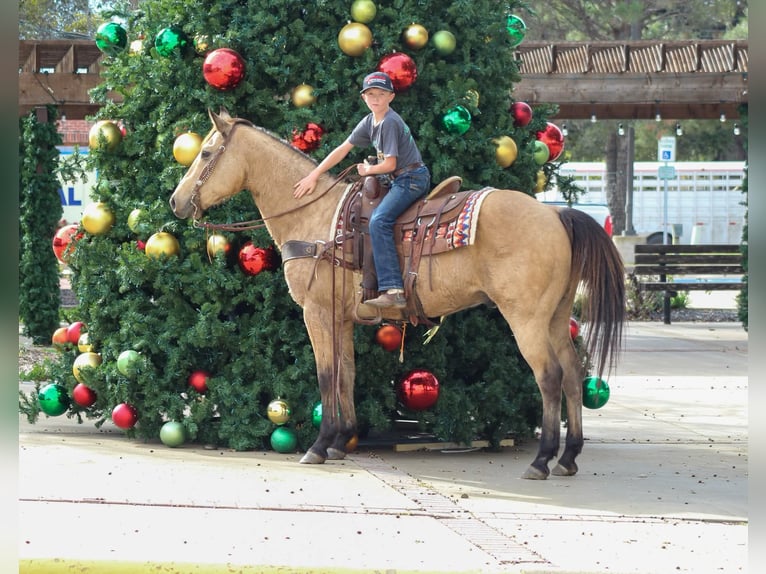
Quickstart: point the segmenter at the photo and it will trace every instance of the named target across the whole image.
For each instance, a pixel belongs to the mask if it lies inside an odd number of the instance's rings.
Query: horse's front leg
[[[356,431],[356,418],[353,399],[355,373],[353,339],[353,323],[349,320],[342,323],[336,320],[334,329],[332,313],[321,306],[314,307],[308,304],[304,309],[304,318],[314,352],[322,406],[322,420],[317,438],[299,462],[306,464],[320,464],[329,459],[340,459],[346,456],[345,445]],[[333,338],[335,332],[335,343]]]

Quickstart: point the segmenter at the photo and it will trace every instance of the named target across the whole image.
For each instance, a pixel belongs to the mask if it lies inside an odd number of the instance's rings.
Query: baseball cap
[[[386,73],[377,71],[369,74],[363,80],[361,93],[362,93],[371,88],[377,88],[394,93],[393,85],[390,77]]]

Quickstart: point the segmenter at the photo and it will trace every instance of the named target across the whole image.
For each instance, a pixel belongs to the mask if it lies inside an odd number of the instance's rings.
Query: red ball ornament
[[[68,342],[74,344],[74,345],[78,344],[80,336],[82,331],[85,327],[85,324],[81,321],[76,321],[68,326],[67,331],[67,338]]]
[[[509,110],[514,120],[514,127],[524,127],[529,124],[533,117],[533,112],[531,107],[526,102],[514,102],[511,106]]]
[[[406,54],[399,52],[395,52],[384,56],[379,61],[377,69],[382,72],[388,74],[391,79],[395,92],[399,93],[407,90],[413,85],[417,78],[418,74],[416,65],[413,59]]]
[[[376,333],[375,340],[386,351],[393,351],[399,349],[402,341],[402,332],[397,326],[389,324],[381,326]]]
[[[112,415],[112,422],[118,427],[124,429],[129,429],[136,425],[138,418],[138,414],[135,407],[127,403],[120,403],[113,408]]]
[[[78,383],[72,390],[72,398],[75,403],[82,407],[87,408],[91,406],[96,402],[97,396],[96,392],[94,390],[82,383]]]
[[[548,161],[553,161],[561,155],[564,147],[564,137],[560,128],[551,122],[547,122],[545,129],[536,133],[536,138],[544,143],[548,146],[550,154]]]
[[[196,390],[199,394],[204,394],[208,391],[207,383],[210,376],[206,371],[202,370],[198,370],[191,373],[188,380],[189,385]]]
[[[397,389],[397,395],[399,399],[406,408],[415,411],[425,410],[433,406],[437,402],[439,391],[439,382],[433,374],[424,369],[414,369],[404,376]]]
[[[219,48],[209,53],[204,61],[202,69],[205,80],[214,88],[224,91],[234,89],[241,81],[244,77],[245,73],[245,60],[235,51],[228,48]]]
[[[82,237],[82,233],[77,234],[79,224],[71,224],[61,227],[55,234],[52,243],[52,247],[55,255],[59,262],[66,264],[69,260],[71,252],[73,248],[73,243]],[[68,249],[71,245],[72,248]]]
[[[573,318],[570,318],[570,335],[573,340],[579,335],[579,325],[575,318],[571,317]]]
[[[298,149],[306,153],[316,150],[320,145],[324,130],[321,126],[313,122],[309,122],[304,130],[300,132],[293,130],[293,134],[292,145]]]
[[[250,240],[240,248],[238,257],[240,266],[245,273],[254,276],[265,270],[272,270],[276,268],[276,254],[272,245],[267,248],[256,247]]]

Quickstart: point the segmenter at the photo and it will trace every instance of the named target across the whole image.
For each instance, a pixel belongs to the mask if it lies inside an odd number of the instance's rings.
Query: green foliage
[[[376,67],[380,57],[396,49],[410,54],[418,67],[418,81],[391,104],[409,123],[436,182],[452,174],[462,175],[466,187],[492,186],[532,191],[538,167],[533,158],[535,132],[544,126],[550,107],[536,109],[532,124],[515,129],[509,112],[511,83],[519,79],[505,25],[506,10],[493,1],[455,1],[450,3],[408,0],[381,1],[371,27],[376,43],[357,59],[341,53],[336,36],[349,19],[350,1],[308,3],[287,1],[205,0],[193,4],[171,0],[146,0],[139,11],[126,13],[129,39],[145,36],[142,51],[111,56],[104,64],[103,83],[91,95],[103,105],[98,118],[122,121],[128,133],[114,151],[92,150],[89,156],[100,176],[94,194],[114,211],[116,223],[106,235],[87,235],[76,243],[72,260],[72,284],[80,303],[78,313],[104,362],[82,375],[99,396],[95,405],[85,411],[74,405],[68,414],[93,418],[99,426],[119,401],[131,402],[139,411],[139,423],[129,434],[155,440],[165,419],[183,420],[192,440],[239,449],[267,448],[274,426],[266,417],[266,405],[279,396],[292,407],[291,425],[298,433],[300,448],[307,448],[317,435],[311,424],[313,406],[319,399],[313,355],[302,320],[302,312],[290,297],[280,268],[249,277],[236,265],[236,253],[247,240],[266,248],[272,243],[264,230],[229,235],[232,255],[207,258],[205,233],[173,215],[166,201],[187,169],[173,161],[173,139],[188,129],[204,135],[211,128],[206,110],[224,108],[289,140],[310,121],[326,129],[320,148],[311,154],[319,160],[344,139],[366,111],[358,94],[361,79]],[[518,352],[507,325],[496,310],[480,308],[451,317],[428,345],[422,345],[425,328],[407,328],[403,363],[374,343],[375,327],[357,327],[355,334],[357,363],[356,400],[361,434],[386,431],[397,417],[414,418],[441,438],[464,441],[483,436],[495,443],[508,434],[530,435],[539,420],[540,400],[534,379]],[[234,90],[220,91],[207,85],[201,72],[204,55],[193,50],[169,58],[158,55],[152,44],[157,32],[172,24],[179,24],[190,38],[206,35],[211,46],[234,48],[246,60],[246,78]],[[407,371],[420,367],[430,369],[441,382],[441,397],[434,410],[422,413],[405,412],[397,401],[394,387]],[[414,21],[431,31],[449,29],[459,38],[456,52],[441,57],[430,44],[418,52],[404,48],[400,32]],[[208,212],[209,220],[219,222],[243,221],[259,216],[248,194],[241,194]],[[179,255],[149,259],[138,244],[159,230],[170,232],[180,241]],[[440,118],[455,105],[464,105],[473,115],[472,128],[463,136],[445,132]],[[519,157],[508,170],[495,164],[493,138],[508,134],[518,145]],[[116,369],[116,358],[126,349],[136,349],[144,359],[135,377],[127,378]],[[301,82],[314,86],[317,103],[297,109],[288,96]],[[75,383],[70,369],[77,352],[68,351],[53,370],[55,379],[71,389]],[[200,395],[186,383],[193,370],[209,371],[208,393]],[[142,225],[136,234],[127,227],[127,216],[135,208],[142,209]],[[370,150],[357,150],[352,162],[365,158]],[[110,97],[110,91],[123,95],[122,102]],[[479,93],[478,105],[469,90]]]
[[[749,209],[745,215],[745,221],[740,248],[742,255],[742,263],[744,272],[742,289],[737,297],[737,308],[738,318],[742,323],[745,330],[748,331],[748,294],[749,280],[748,239],[748,221]],[[749,167],[746,166],[742,187],[743,198],[743,202],[747,207],[748,201]],[[744,129],[747,129],[748,121],[748,112],[747,105],[742,105],[740,111],[740,115]],[[743,144],[747,151],[747,139],[743,138]]]
[[[20,119],[19,166],[20,247],[19,268],[19,315],[24,325],[24,334],[32,338],[35,344],[48,343],[53,332],[59,325],[58,315],[60,302],[58,264],[51,247],[53,236],[63,212],[58,191],[60,186],[55,174],[59,153],[55,146],[61,143],[61,138],[55,127],[56,111],[53,106],[47,106],[47,121],[39,122],[35,111]]]

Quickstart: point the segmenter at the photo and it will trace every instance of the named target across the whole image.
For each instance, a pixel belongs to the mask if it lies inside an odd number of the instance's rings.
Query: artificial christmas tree
[[[238,264],[237,256],[252,247],[261,255],[275,251],[264,229],[224,234],[212,247],[205,231],[175,218],[166,202],[187,168],[175,158],[174,143],[186,133],[206,134],[210,128],[207,110],[223,108],[271,131],[319,160],[342,141],[366,111],[358,95],[360,80],[369,72],[384,68],[393,78],[398,93],[392,105],[412,128],[435,184],[450,175],[461,175],[465,189],[489,186],[533,192],[540,168],[533,156],[539,133],[547,133],[549,108],[539,107],[522,127],[510,112],[512,83],[519,78],[507,21],[521,3],[485,1],[451,3],[408,0],[366,3],[366,11],[346,0],[315,3],[206,0],[189,5],[168,0],[145,0],[138,11],[122,15],[133,49],[111,53],[104,65],[104,82],[92,95],[104,104],[98,118],[124,126],[125,135],[94,147],[90,154],[100,176],[94,193],[115,217],[111,227],[78,239],[70,261],[81,320],[88,325],[89,339],[103,360],[96,368],[82,370],[81,379],[97,396],[93,406],[70,405],[70,414],[105,421],[119,404],[130,405],[131,424],[119,423],[129,434],[156,439],[166,421],[182,421],[187,439],[242,449],[273,447],[274,422],[268,417],[268,405],[279,398],[291,407],[281,434],[295,433],[299,449],[310,445],[317,432],[313,422],[318,394],[313,356],[298,307],[290,297],[275,256],[256,273]],[[508,326],[494,309],[478,308],[446,319],[436,336],[423,346],[425,326],[406,328],[400,361],[376,342],[377,327],[356,327],[357,409],[361,434],[389,429],[396,417],[415,418],[440,438],[461,441],[487,437],[495,444],[509,434],[530,434],[539,420],[539,394],[531,374],[517,352]],[[396,383],[415,369],[427,370],[439,383],[438,401],[430,409],[414,412],[397,401]],[[219,222],[245,221],[259,216],[248,194],[209,210],[206,217]],[[71,390],[77,383],[70,371],[78,353],[65,350],[55,372],[59,383]],[[128,348],[142,355],[141,364],[129,378],[118,367],[118,356]],[[512,139],[516,154],[511,162],[496,160],[498,138]],[[190,375],[206,372],[204,388],[189,384]],[[349,163],[361,161],[370,150],[356,150]],[[33,419],[35,406],[32,400],[21,407]],[[542,169],[549,175],[556,167],[547,162]],[[113,91],[122,95],[120,102],[108,98]],[[135,46],[137,38],[156,38]]]

